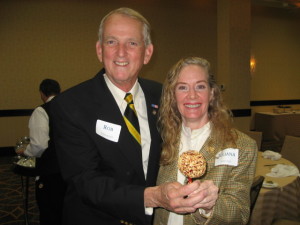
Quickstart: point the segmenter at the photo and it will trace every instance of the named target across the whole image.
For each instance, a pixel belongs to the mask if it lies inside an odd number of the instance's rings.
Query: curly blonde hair
[[[236,139],[232,132],[232,116],[231,111],[227,108],[223,102],[220,89],[215,80],[213,75],[209,74],[210,64],[206,59],[197,57],[188,57],[178,61],[170,70],[168,73],[164,83],[159,112],[158,122],[163,140],[163,149],[161,157],[161,165],[167,165],[176,159],[178,152],[177,150],[179,146],[182,120],[182,118],[177,106],[175,95],[175,89],[179,75],[183,68],[190,65],[196,65],[202,68],[206,71],[209,86],[212,91],[212,97],[208,109],[208,117],[211,123],[212,130],[211,134],[218,138],[221,143],[230,142],[234,144]]]

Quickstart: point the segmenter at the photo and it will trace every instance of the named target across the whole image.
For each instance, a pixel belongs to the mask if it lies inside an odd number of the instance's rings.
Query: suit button
[[[38,186],[39,189],[42,189],[44,185],[42,184],[44,183],[40,183]]]

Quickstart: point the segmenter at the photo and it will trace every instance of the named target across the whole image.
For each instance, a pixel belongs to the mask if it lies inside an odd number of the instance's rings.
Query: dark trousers
[[[40,213],[40,225],[62,225],[62,214],[64,197],[66,189],[66,186],[60,174],[54,174],[52,175],[48,175],[40,176],[39,180],[36,181],[36,198]]]

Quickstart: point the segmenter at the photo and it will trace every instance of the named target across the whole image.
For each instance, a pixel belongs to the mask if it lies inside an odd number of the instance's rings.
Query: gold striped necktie
[[[139,124],[136,110],[135,109],[133,101],[133,97],[131,93],[126,93],[124,100],[125,99],[127,103],[126,111],[125,109],[124,115],[124,119],[129,131],[136,141],[140,144],[141,144],[141,141]]]

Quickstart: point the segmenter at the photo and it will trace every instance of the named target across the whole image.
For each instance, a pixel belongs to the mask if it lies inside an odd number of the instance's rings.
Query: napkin
[[[263,152],[262,155],[263,157],[268,159],[275,160],[279,160],[281,158],[281,154],[278,153],[270,150],[267,150]]]
[[[278,164],[272,168],[270,173],[267,173],[266,176],[273,177],[281,177],[296,176],[300,176],[299,171],[297,167],[290,165]]]

